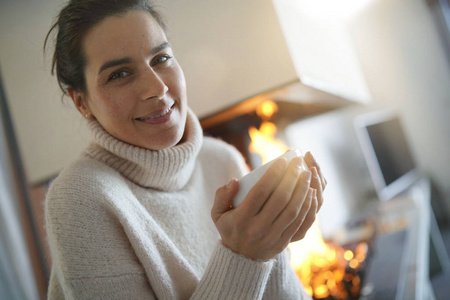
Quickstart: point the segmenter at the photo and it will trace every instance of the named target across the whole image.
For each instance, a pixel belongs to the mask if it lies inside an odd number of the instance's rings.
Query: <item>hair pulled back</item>
[[[168,30],[165,22],[161,16],[155,9],[153,4],[146,0],[71,0],[67,4],[60,12],[55,23],[52,26],[47,34],[44,44],[44,52],[50,35],[55,29],[57,32],[51,70],[52,75],[56,72],[58,83],[62,91],[66,94],[69,88],[83,93],[87,92],[84,72],[86,61],[82,46],[82,41],[87,32],[93,27],[109,16],[123,15],[131,10],[142,10],[147,12],[152,16],[165,32]]]

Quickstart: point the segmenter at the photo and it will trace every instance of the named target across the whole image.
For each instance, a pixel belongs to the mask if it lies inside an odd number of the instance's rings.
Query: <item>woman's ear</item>
[[[84,93],[77,91],[73,89],[69,88],[68,93],[77,109],[81,114],[83,117],[89,120],[92,119],[93,116],[87,104],[87,100],[85,97]]]

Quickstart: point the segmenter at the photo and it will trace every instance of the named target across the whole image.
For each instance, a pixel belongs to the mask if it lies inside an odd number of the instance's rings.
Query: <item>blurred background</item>
[[[290,248],[292,262],[301,279],[314,299],[442,299],[448,293],[449,265],[450,155],[450,10],[448,0],[245,0],[190,1],[156,0],[159,10],[167,19],[170,30],[169,39],[187,79],[189,105],[199,117],[206,134],[220,138],[234,145],[244,156],[251,169],[292,148],[313,152],[328,180],[325,203],[307,242]],[[52,46],[43,51],[44,38],[65,1],[53,0],[0,0],[0,96],[1,103],[0,238],[0,299],[44,299],[51,263],[44,235],[43,204],[46,190],[52,179],[81,153],[89,141],[89,132],[68,97],[64,97],[50,71]],[[400,156],[409,155],[414,176],[385,198],[380,190],[390,185],[380,178],[380,162],[372,153],[370,140],[359,135],[367,126],[384,122],[392,117],[401,123],[401,130],[393,139],[405,139],[407,148],[386,150]],[[304,250],[315,243],[315,249]]]

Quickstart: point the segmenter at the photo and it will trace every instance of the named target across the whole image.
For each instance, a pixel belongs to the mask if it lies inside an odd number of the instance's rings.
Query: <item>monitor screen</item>
[[[388,200],[403,191],[413,183],[417,178],[417,169],[399,116],[391,111],[379,111],[358,116],[355,120],[355,125],[359,140],[372,178],[374,182],[375,188],[381,200]]]

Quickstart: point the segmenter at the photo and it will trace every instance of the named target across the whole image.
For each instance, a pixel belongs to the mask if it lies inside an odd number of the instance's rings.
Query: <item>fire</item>
[[[367,244],[361,243],[353,250],[344,250],[341,246],[323,242],[317,219],[307,233],[304,239],[290,244],[288,249],[290,258],[290,262],[300,280],[301,280],[307,292],[316,299],[352,299],[354,295],[358,294],[361,279],[357,272],[364,262],[367,251]],[[258,108],[256,112],[263,121],[259,129],[252,127],[248,130],[251,138],[250,151],[261,156],[263,164],[275,158],[289,150],[286,144],[276,138],[277,129],[275,124],[269,121],[278,110],[277,104],[272,101],[265,101]]]
[[[249,130],[249,134],[251,138],[252,142],[249,149],[251,152],[259,154],[261,156],[263,164],[285,153],[289,148],[281,141],[275,138],[277,131],[276,125],[269,121],[273,114],[278,111],[278,106],[274,102],[269,100],[262,103],[258,108],[256,112],[263,120],[263,122],[260,126],[259,130],[253,126]]]

